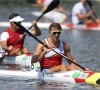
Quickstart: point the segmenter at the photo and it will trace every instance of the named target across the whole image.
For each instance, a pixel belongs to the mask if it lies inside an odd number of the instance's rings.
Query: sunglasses
[[[61,32],[50,32],[55,35],[56,34],[61,34]]]

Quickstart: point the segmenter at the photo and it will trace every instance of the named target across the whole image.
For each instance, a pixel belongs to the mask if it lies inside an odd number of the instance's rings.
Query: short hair
[[[57,29],[62,31],[62,28],[60,24],[56,22],[52,23],[49,27],[49,30],[50,32],[52,27],[56,27]]]
[[[9,20],[17,16],[19,16],[19,14],[17,13],[13,13],[9,16]]]

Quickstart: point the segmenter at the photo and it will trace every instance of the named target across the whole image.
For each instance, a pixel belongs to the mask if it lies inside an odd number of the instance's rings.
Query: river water
[[[78,63],[84,67],[89,67],[91,70],[96,71],[100,71],[100,35],[100,31],[88,31],[70,30],[63,30],[60,38],[65,41],[65,42],[69,44],[71,51],[72,56],[78,61]],[[0,77],[0,90],[99,90],[100,88],[99,89],[95,87],[90,87],[89,85],[81,84],[75,85],[63,83],[64,84],[51,83],[49,82],[45,83],[40,81],[34,80],[22,80],[14,78],[6,78]],[[16,12],[20,14],[21,16],[25,18],[25,22],[30,22],[38,17],[32,16],[31,12],[34,11],[40,10],[40,8],[38,8],[32,7],[32,4],[28,3],[23,0],[0,0],[0,22],[5,21],[9,22],[8,21],[8,18],[11,13]],[[33,53],[35,49],[36,45],[38,42],[31,37],[27,36],[25,42],[25,46]],[[68,0],[62,0],[61,5],[63,5],[64,8],[70,12],[71,12],[72,6],[78,1]],[[41,40],[49,36],[48,31],[47,29],[41,29],[42,33],[42,35],[38,37]],[[93,5],[96,10],[98,17],[100,17],[99,8],[99,2],[96,2],[94,1]],[[2,33],[8,27],[0,27],[0,33]],[[71,18],[70,16],[68,21],[70,22]],[[43,19],[42,17],[40,21],[44,20]],[[62,61],[65,62],[67,64],[65,60]]]

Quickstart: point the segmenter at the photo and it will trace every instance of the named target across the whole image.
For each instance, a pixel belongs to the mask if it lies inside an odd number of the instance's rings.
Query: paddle
[[[54,9],[59,5],[60,1],[61,0],[53,0],[48,6],[46,10],[37,18],[36,22],[45,14],[50,11]],[[31,26],[30,26],[29,29],[33,27]]]
[[[24,27],[20,24],[16,22],[15,23],[16,25],[21,28],[32,37],[40,43],[46,47],[47,47],[47,45],[41,41],[36,37],[32,34]],[[85,70],[85,68],[74,62],[66,57],[64,54],[56,52],[52,47],[52,51],[54,51],[56,53],[61,55],[62,56],[66,59],[73,63],[84,70]]]
[[[60,0],[53,0],[49,5],[45,11],[36,19],[36,22],[45,14],[52,10],[58,6],[60,2]],[[27,29],[30,30],[31,29],[33,25],[32,25]],[[14,44],[17,44],[20,40],[22,38],[18,38],[20,39]],[[25,33],[21,36],[23,37],[26,33]]]
[[[45,11],[37,18],[36,22],[45,14],[52,10],[58,6],[60,2],[60,0],[53,0],[49,5]],[[0,64],[2,62],[5,57],[9,52],[10,51],[6,52],[1,58],[0,56]],[[24,33],[21,38],[18,39],[13,46],[15,46],[21,39],[26,33]],[[28,30],[32,28],[33,25],[29,27]]]
[[[92,3],[92,1],[91,0],[87,0],[88,5],[90,6],[91,10],[93,10]],[[97,19],[97,16],[94,12],[94,15]]]

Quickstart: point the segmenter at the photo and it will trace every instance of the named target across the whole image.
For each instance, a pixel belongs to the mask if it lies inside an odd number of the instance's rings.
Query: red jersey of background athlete
[[[18,30],[17,32],[13,32],[10,28],[4,32],[8,32],[9,36],[9,40],[8,38],[7,43],[8,46],[13,45],[14,45],[17,40],[23,35],[24,31],[22,30]],[[18,48],[22,49],[23,47],[25,36],[14,46],[14,48]]]

